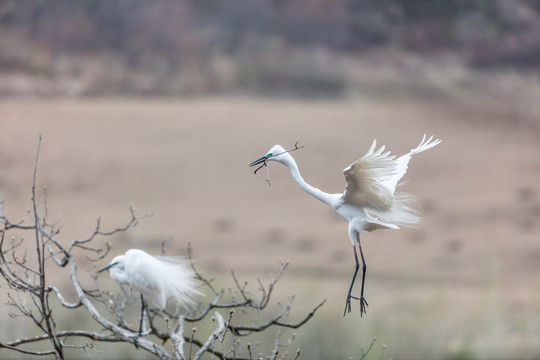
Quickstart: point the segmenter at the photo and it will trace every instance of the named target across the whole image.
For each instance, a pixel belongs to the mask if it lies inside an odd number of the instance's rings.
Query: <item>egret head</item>
[[[125,269],[125,262],[124,255],[119,255],[112,260],[108,265],[96,271],[99,273],[106,270],[110,270],[110,274],[111,278],[118,282],[125,283],[127,282],[127,275]]]
[[[251,163],[249,166],[252,167],[257,165],[264,164],[269,161],[276,161],[281,162],[288,154],[287,150],[286,150],[280,145],[274,145],[269,151],[267,154]]]

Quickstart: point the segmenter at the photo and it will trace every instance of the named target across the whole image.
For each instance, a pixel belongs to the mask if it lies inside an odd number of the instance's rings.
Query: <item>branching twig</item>
[[[201,346],[199,350],[195,355],[193,359],[193,360],[197,360],[201,358],[201,357],[208,349],[213,342],[226,330],[225,323],[221,315],[217,312],[216,311],[214,316],[217,322],[217,327],[215,331],[210,335],[205,343]]]
[[[361,356],[359,360],[364,360],[368,355],[372,349],[376,341],[376,338],[374,337],[371,342],[366,351],[365,352],[363,348],[361,348]]]

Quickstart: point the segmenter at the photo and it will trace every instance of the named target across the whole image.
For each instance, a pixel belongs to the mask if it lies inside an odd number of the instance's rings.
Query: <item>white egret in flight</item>
[[[139,332],[135,340],[135,346],[137,338],[141,335],[145,304],[145,297],[151,300],[156,307],[161,310],[165,309],[168,300],[174,299],[178,305],[188,309],[196,305],[196,297],[203,294],[198,289],[198,284],[195,278],[194,271],[188,266],[189,262],[179,257],[153,256],[139,249],[130,249],[123,255],[116,256],[108,265],[98,270],[98,273],[109,269],[111,278],[119,283],[129,285],[134,289],[140,292],[142,305]]]
[[[293,150],[286,150],[280,145],[273,146],[266,155],[251,163],[250,166],[265,166],[270,161],[276,161],[283,164],[289,168],[296,183],[305,191],[327,205],[342,218],[348,222],[348,233],[353,247],[356,266],[347,297],[344,315],[351,310],[351,298],[359,300],[361,315],[365,313],[368,304],[364,297],[364,283],[366,271],[366,266],[360,241],[360,233],[380,229],[397,229],[401,226],[413,226],[421,220],[416,210],[412,209],[409,204],[413,197],[407,193],[396,191],[399,181],[406,172],[410,158],[414,155],[429,149],[439,144],[441,140],[433,140],[433,136],[426,140],[425,134],[419,145],[408,153],[397,158],[388,151],[384,153],[385,145],[376,150],[376,140],[374,140],[368,152],[362,157],[343,170],[346,182],[345,192],[341,194],[328,194],[306,183],[300,173],[297,164],[289,152]],[[363,268],[361,291],[359,298],[351,295],[353,287],[359,268],[357,245],[360,252]],[[294,150],[300,148],[296,145]]]

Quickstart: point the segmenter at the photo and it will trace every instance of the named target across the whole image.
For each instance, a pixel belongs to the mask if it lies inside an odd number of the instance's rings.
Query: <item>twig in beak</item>
[[[270,167],[266,166],[266,175],[267,175],[266,182],[267,182],[270,187],[271,185],[269,178],[269,168]],[[266,161],[265,164],[266,165]]]
[[[298,146],[298,143],[300,142],[296,142],[295,144],[295,148],[291,150],[288,151],[294,151],[300,149],[305,148],[305,146]]]
[[[267,161],[265,160],[262,165],[259,166],[254,172],[255,175],[259,169],[260,170],[262,167],[266,167],[266,182],[267,182],[269,186],[271,186],[269,178],[269,168],[267,164]]]
[[[265,161],[264,160],[263,164],[258,167],[254,172],[255,175],[258,171],[259,170],[264,166],[267,166],[267,162]]]

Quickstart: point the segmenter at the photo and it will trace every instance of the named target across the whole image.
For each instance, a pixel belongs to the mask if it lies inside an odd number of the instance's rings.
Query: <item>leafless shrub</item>
[[[130,343],[162,359],[199,359],[203,356],[220,359],[249,359],[260,358],[260,345],[243,344],[240,339],[253,334],[276,330],[268,359],[300,357],[300,349],[293,354],[281,353],[282,348],[291,345],[292,339],[283,340],[285,330],[298,328],[304,325],[325,302],[318,304],[301,321],[293,322],[288,320],[294,297],[276,311],[270,304],[274,288],[287,267],[287,263],[282,263],[278,273],[266,287],[260,280],[256,292],[240,281],[232,270],[233,286],[227,290],[219,290],[194,267],[197,277],[213,298],[208,302],[201,302],[196,310],[188,314],[173,313],[154,309],[147,310],[147,323],[142,337],[133,342],[138,332],[126,319],[125,311],[133,300],[128,290],[120,294],[104,290],[100,285],[95,272],[91,272],[92,286],[84,285],[79,276],[78,263],[82,258],[94,263],[105,258],[113,246],[108,242],[101,246],[96,246],[97,238],[106,238],[134,227],[144,216],[139,216],[134,206],[130,208],[131,217],[125,225],[109,231],[102,230],[99,218],[95,227],[88,237],[70,241],[66,246],[58,241],[59,223],[47,220],[47,202],[46,191],[40,213],[36,199],[36,176],[39,152],[39,144],[34,166],[32,192],[32,208],[29,212],[34,223],[12,222],[2,211],[5,203],[0,203],[0,288],[7,293],[10,317],[30,320],[34,329],[38,334],[9,340],[0,339],[0,349],[36,356],[53,356],[58,359],[65,359],[68,348],[78,350],[91,357],[92,351],[100,352],[98,342]],[[81,324],[76,328],[71,328],[59,321],[59,314],[82,311],[91,317],[90,324]],[[74,295],[67,294],[52,282],[49,276],[53,270],[56,278],[63,275],[69,278],[74,290]],[[34,241],[31,246],[23,240],[22,233],[30,233]],[[197,325],[206,330],[197,332]],[[191,245],[187,251],[191,258]]]

